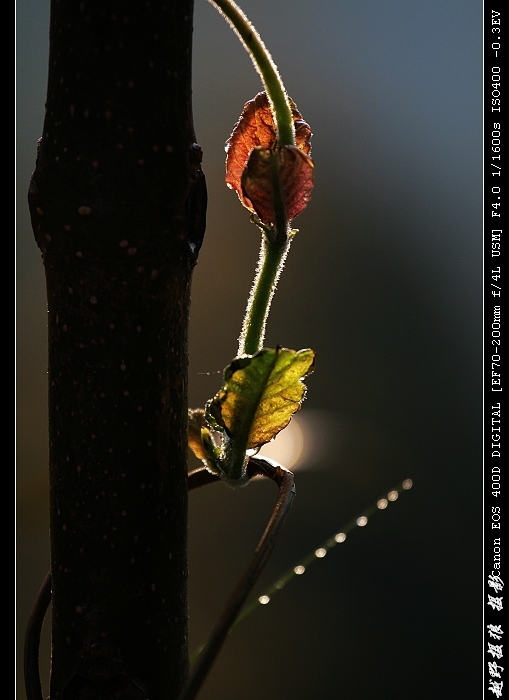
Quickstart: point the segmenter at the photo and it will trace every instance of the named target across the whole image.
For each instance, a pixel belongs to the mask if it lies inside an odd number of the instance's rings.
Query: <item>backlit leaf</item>
[[[199,460],[207,460],[207,455],[202,442],[201,431],[207,424],[205,418],[205,413],[203,409],[188,409],[188,446]]]
[[[315,353],[309,349],[297,351],[279,347],[275,349],[264,349],[252,356],[237,358],[226,368],[224,376],[225,382],[223,387],[210,403],[208,409],[218,423],[238,442],[245,443],[245,450],[259,448],[274,438],[289,422],[293,413],[299,409],[305,396],[306,388],[302,380],[314,370]]]
[[[226,145],[226,182],[228,186],[236,191],[243,205],[250,210],[254,212],[253,206],[243,192],[241,183],[242,175],[252,152],[255,148],[260,146],[266,149],[274,149],[277,145],[277,136],[271,109],[266,93],[261,92],[245,104],[243,111]],[[294,103],[290,100],[294,120],[296,147],[307,155],[311,153],[311,130],[308,124],[303,120]]]
[[[278,200],[282,204],[286,221],[290,222],[305,209],[311,197],[314,181],[314,166],[312,161],[304,152],[293,146],[285,146],[270,150],[260,147],[255,148],[252,152],[242,176],[242,188],[245,199],[249,201],[253,210],[264,224],[274,224],[277,220],[276,208]]]

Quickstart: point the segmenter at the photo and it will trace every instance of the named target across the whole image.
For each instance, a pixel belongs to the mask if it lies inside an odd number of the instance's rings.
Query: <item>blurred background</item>
[[[388,700],[480,697],[482,682],[481,262],[482,258],[482,3],[475,0],[242,0],[243,7],[271,51],[293,99],[312,128],[316,179],[312,203],[294,223],[299,228],[269,319],[266,344],[317,350],[316,372],[308,380],[308,398],[278,459],[296,469],[297,499],[285,529],[253,597],[401,481],[411,477],[415,486],[320,560],[232,631],[199,700],[335,700]],[[261,89],[259,78],[233,33],[206,0],[197,0],[195,10],[194,69],[194,117],[209,188],[208,229],[194,277],[190,333],[190,405],[201,406],[220,387],[220,372],[235,354],[244,308],[258,254],[259,235],[234,193],[224,186],[224,144],[245,103]],[[45,290],[42,263],[31,232],[25,196],[43,122],[47,67],[49,2],[18,0],[17,209],[17,595],[19,655],[28,611],[48,566],[46,356]],[[190,648],[203,643],[255,547],[277,495],[272,484],[259,481],[236,493],[217,484],[190,496]],[[48,632],[45,628],[43,669],[49,668]]]

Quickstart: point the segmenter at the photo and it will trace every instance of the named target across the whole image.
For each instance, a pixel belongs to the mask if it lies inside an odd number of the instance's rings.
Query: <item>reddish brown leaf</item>
[[[271,150],[261,147],[255,148],[252,152],[242,176],[242,185],[244,200],[248,201],[252,209],[264,224],[276,224],[275,193],[280,191],[285,211],[285,218],[289,222],[305,209],[310,198],[313,187],[314,166],[312,161],[305,153],[294,146],[283,146]]]
[[[243,205],[252,211],[256,211],[244,193],[242,187],[242,175],[252,152],[257,146],[266,149],[274,149],[276,145],[276,131],[272,114],[266,92],[261,92],[245,104],[243,111],[226,145],[226,182],[228,186],[236,191]],[[309,125],[303,120],[294,103],[291,100],[296,136],[296,147],[309,156],[311,149],[310,139],[312,134]]]

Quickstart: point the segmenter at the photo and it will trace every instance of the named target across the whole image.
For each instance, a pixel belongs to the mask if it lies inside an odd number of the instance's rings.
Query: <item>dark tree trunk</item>
[[[190,103],[192,0],[106,0],[102,1],[52,0],[47,111],[29,198],[34,233],[44,259],[48,299],[51,531],[53,598],[51,700],[128,699],[172,700],[188,675],[186,578],[187,324],[191,274],[203,233],[206,198],[199,147],[195,146]]]

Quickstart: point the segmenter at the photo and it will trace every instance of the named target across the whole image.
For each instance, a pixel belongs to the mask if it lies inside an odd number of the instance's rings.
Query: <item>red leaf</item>
[[[242,183],[243,199],[249,202],[250,207],[264,224],[275,224],[277,217],[275,207],[275,199],[279,191],[284,208],[284,215],[287,222],[291,221],[304,210],[311,197],[313,186],[314,166],[312,160],[301,150],[294,146],[277,147],[271,150],[259,146],[252,151],[245,169],[242,175]]]
[[[248,197],[244,194],[242,186],[242,175],[253,150],[258,147],[271,150],[277,147],[276,129],[266,92],[261,92],[245,104],[243,111],[226,145],[226,182],[228,186],[236,191],[243,205],[252,211],[256,211]],[[309,155],[311,148],[310,139],[312,134],[309,125],[303,120],[294,103],[291,102],[295,127],[296,145],[304,154]]]

